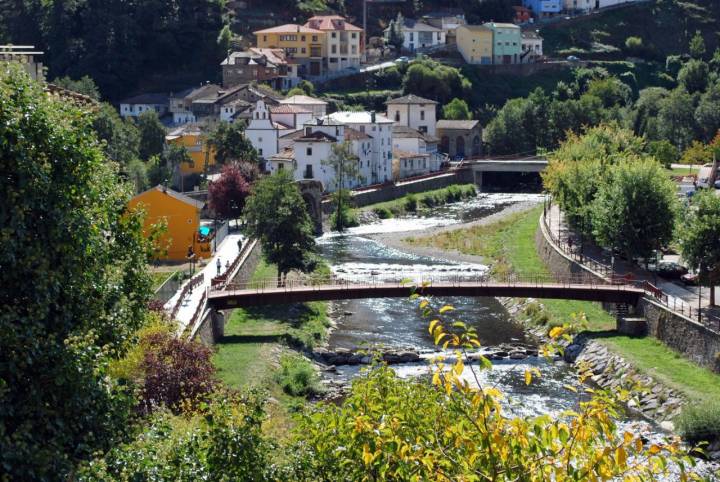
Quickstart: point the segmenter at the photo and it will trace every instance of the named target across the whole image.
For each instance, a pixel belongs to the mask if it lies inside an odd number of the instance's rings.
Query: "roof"
[[[326,133],[321,131],[315,131],[309,134],[305,134],[302,136],[295,139],[296,142],[330,142],[334,143],[337,142],[337,138]]]
[[[537,31],[533,30],[525,30],[523,31],[522,32],[522,38],[529,39],[543,40],[542,39]]]
[[[323,33],[319,30],[296,24],[285,24],[283,25],[277,26],[266,29],[260,30],[253,32],[256,35],[260,34],[277,33]]]
[[[120,101],[121,104],[168,104],[169,100],[169,97],[167,93],[145,93],[130,97]]]
[[[294,95],[278,101],[282,104],[293,104],[316,105],[327,105],[328,103],[319,99],[312,97],[304,95]]]
[[[493,27],[502,28],[506,28],[519,29],[521,28],[517,25],[510,23],[487,22],[486,22],[487,23],[483,24],[491,28]]]
[[[402,30],[420,31],[431,32],[442,32],[442,30],[438,28],[416,20],[412,19],[404,19]]]
[[[492,29],[491,29],[485,25],[468,25],[470,24],[459,27],[460,28],[464,28],[470,31],[492,32]]]
[[[278,65],[287,64],[285,53],[284,49],[274,48],[250,48],[244,51],[236,51],[229,54],[221,63],[221,65],[235,65],[238,59],[249,59],[243,63],[253,64],[263,64],[268,63],[274,65]]]
[[[420,97],[413,94],[408,95],[388,100],[385,104],[437,104],[437,102],[435,101]]]
[[[393,157],[401,159],[406,158],[429,157],[429,154],[424,154],[411,152],[398,149],[393,149]]]
[[[447,8],[445,9],[433,11],[423,15],[423,17],[433,18],[456,17],[464,17],[465,15],[463,10],[459,8]]]
[[[311,113],[311,111],[293,104],[288,104],[282,103],[277,106],[270,106],[270,112],[276,114],[286,114],[293,113],[291,114],[302,113]]]
[[[339,111],[324,117],[346,124],[372,124],[372,113],[368,111]],[[394,122],[384,116],[379,114],[375,114],[375,123],[391,124]]]
[[[439,129],[446,129],[467,130],[475,129],[474,128],[479,125],[479,120],[447,120],[445,119],[437,121],[436,128]]]
[[[406,138],[417,138],[425,140],[428,143],[437,143],[438,139],[430,134],[421,132],[415,129],[405,126],[398,125],[394,125],[392,130],[393,134],[393,138],[399,139]]]
[[[358,140],[371,139],[372,137],[367,134],[355,129],[347,126],[344,130],[344,134],[345,140]]]
[[[363,29],[348,22],[344,17],[337,15],[323,15],[319,16],[312,16],[304,26],[324,31],[327,30],[361,31]]]
[[[274,121],[272,121],[273,126],[275,129],[284,130],[292,129],[294,128],[290,126],[280,122]]]
[[[158,185],[136,195],[133,199],[140,197],[149,192],[156,190],[161,192],[175,199],[184,203],[192,206],[198,209],[202,209],[204,207],[204,203],[179,192],[173,190],[162,185]]]
[[[184,135],[200,135],[203,133],[199,125],[191,123],[187,123],[172,130],[167,134],[166,139],[170,140],[175,139]]]
[[[219,85],[207,83],[209,84],[202,85],[198,87],[192,87],[175,94],[171,94],[170,97],[176,98],[180,98],[192,101],[203,98],[212,97],[216,97],[222,89]]]
[[[294,160],[295,156],[295,152],[293,147],[286,147],[281,151],[274,155],[269,158],[271,160],[286,161],[290,161]]]

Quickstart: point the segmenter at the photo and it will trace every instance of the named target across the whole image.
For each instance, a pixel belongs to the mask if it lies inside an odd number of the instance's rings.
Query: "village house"
[[[513,20],[513,23],[518,24],[523,24],[528,23],[532,21],[532,13],[530,9],[524,6],[518,5],[513,6],[515,13]]]
[[[429,155],[405,151],[397,149],[393,149],[393,180],[397,181],[406,178],[426,174],[430,172],[429,164]]]
[[[403,49],[410,52],[414,52],[446,43],[446,33],[441,29],[413,19],[403,19],[403,24],[400,29],[403,36]],[[389,28],[384,31],[387,39],[390,33]]]
[[[41,51],[36,51],[34,46],[8,45],[0,45],[0,62],[10,62],[21,65],[26,72],[32,79],[41,81],[45,79],[45,70],[41,62],[37,58],[45,53]]]
[[[264,49],[281,49],[285,52],[287,61],[297,64],[297,73],[298,77],[318,76],[323,73],[323,65],[326,54],[325,50],[326,46],[325,32],[312,28],[295,24],[286,24],[266,29],[255,31],[256,43],[257,48]]]
[[[344,112],[340,111],[321,118],[320,122],[329,121],[341,123],[369,136],[371,152],[368,174],[366,184],[374,184],[389,181],[392,176],[392,131],[393,121],[384,116],[371,112],[364,111],[356,112]]]
[[[482,154],[482,128],[478,120],[439,120],[436,126],[437,130],[437,134],[440,139],[440,149],[452,158],[478,156]]]
[[[405,126],[435,136],[436,110],[437,102],[411,94],[386,101],[387,109],[387,118],[391,119],[396,125]]]
[[[260,84],[242,84],[226,89],[213,84],[208,84],[200,88],[186,90],[170,96],[170,111],[173,116],[173,125],[181,125],[188,123],[198,123],[211,124],[221,120],[231,122],[240,119],[249,120],[251,113],[251,109],[255,102],[261,99],[270,104],[276,105],[280,97],[270,89]]]
[[[298,73],[298,65],[287,60],[285,51],[281,49],[257,48],[251,48],[241,52],[232,52],[221,63],[223,78],[223,87],[228,88],[243,84],[248,84],[254,82],[266,83],[276,90],[286,90],[291,88],[299,82]]]
[[[492,65],[494,60],[493,53],[493,31],[484,25],[466,25],[458,28],[456,32],[456,41],[458,50],[467,64]]]
[[[146,93],[121,100],[119,107],[119,112],[121,117],[136,117],[145,112],[154,111],[161,117],[167,113],[169,108],[169,98],[168,94],[160,93]]]
[[[218,92],[223,89],[218,85],[209,83],[193,88],[189,88],[177,93],[171,93],[169,97],[169,110],[172,114],[173,118],[173,124],[179,125],[198,122],[201,118],[211,115],[213,110],[212,105],[208,110],[208,99],[215,100],[218,96]]]
[[[457,9],[449,8],[444,10],[434,11],[423,15],[422,20],[429,25],[442,30],[445,34],[445,43],[451,44],[455,42],[457,28],[466,24],[465,14],[462,9]]]
[[[162,259],[174,261],[185,261],[189,250],[196,254],[198,258],[208,258],[212,256],[212,246],[211,239],[200,231],[201,226],[200,213],[205,204],[190,197],[163,186],[159,185],[137,195],[130,200],[128,204],[129,209],[143,209],[146,214],[144,221],[144,232],[146,236],[151,232],[152,226],[162,222],[166,224],[167,228],[157,241],[157,247]]]
[[[325,71],[332,72],[350,68],[359,69],[364,53],[364,34],[362,29],[350,23],[343,17],[336,15],[323,15],[311,17],[304,27],[323,32],[325,44],[323,52],[323,66]]]
[[[522,51],[521,28],[515,24],[505,23],[488,22],[482,25],[488,28],[493,32],[493,52],[494,64],[515,64],[520,63],[520,58]]]
[[[208,145],[206,132],[197,124],[186,124],[172,130],[166,135],[165,140],[168,145],[177,145],[185,148],[191,160],[190,162],[182,162],[178,167],[179,175],[183,178],[189,175],[206,173],[215,166],[215,154],[212,148]],[[182,185],[182,178],[179,183],[173,183]]]
[[[326,115],[327,107],[328,103],[322,100],[310,96],[302,95],[294,95],[278,101],[280,105],[292,105],[312,112],[313,117],[322,117]]]
[[[427,172],[432,172],[440,170],[442,163],[446,160],[446,156],[439,152],[438,147],[439,140],[433,135],[416,130],[405,126],[395,125],[392,130],[393,138],[393,149],[404,152],[421,154],[428,156]]]
[[[596,0],[564,0],[564,10],[572,13],[576,12],[581,13],[586,13],[595,8],[596,4]]]
[[[523,30],[521,35],[522,49],[522,63],[529,63],[537,61],[543,57],[543,40],[535,30]]]
[[[283,135],[296,130],[295,126],[276,121],[273,118],[271,108],[264,100],[258,100],[253,110],[251,119],[245,130],[245,135],[256,150],[261,159],[266,160],[277,154],[281,151],[279,140]]]
[[[563,0],[523,0],[523,5],[532,11],[535,17],[542,18],[553,16],[559,14],[563,8]]]

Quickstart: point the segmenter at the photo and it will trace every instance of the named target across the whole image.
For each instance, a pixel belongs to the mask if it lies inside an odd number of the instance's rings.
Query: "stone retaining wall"
[[[231,309],[226,312],[214,313],[210,310],[207,310],[203,319],[199,322],[200,324],[195,334],[196,339],[207,345],[213,345],[224,335],[224,327],[225,321],[231,316]],[[234,279],[249,279],[254,272],[261,258],[261,244],[258,242],[248,255],[245,261],[238,271]]]
[[[668,346],[699,365],[710,369],[716,372],[720,372],[720,334],[710,330],[703,325],[683,315],[674,312],[648,297],[643,297],[635,308],[636,313],[645,317],[648,324],[648,333]],[[538,253],[554,276],[565,276],[572,275],[585,277],[589,280],[602,278],[600,274],[595,272],[566,256],[556,248],[546,235],[542,221],[541,221],[535,236],[536,248]],[[614,306],[610,304],[603,304],[603,308],[614,314]]]

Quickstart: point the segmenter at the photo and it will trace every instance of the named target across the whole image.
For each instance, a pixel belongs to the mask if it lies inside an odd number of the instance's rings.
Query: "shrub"
[[[385,207],[380,207],[373,209],[373,211],[380,219],[388,219],[393,217],[393,214],[391,210]]]
[[[299,355],[282,355],[280,362],[280,368],[276,375],[276,380],[285,393],[294,396],[306,396],[316,394],[321,392],[319,381],[319,377],[313,364],[305,358]]]
[[[418,208],[418,201],[417,197],[413,194],[410,194],[405,197],[404,206],[405,211],[410,212],[416,212]]]
[[[679,434],[686,440],[692,443],[696,443],[704,441],[711,442],[720,438],[720,403],[713,401],[700,404],[688,404],[684,406],[680,414],[675,421]]]
[[[626,39],[625,43],[625,47],[626,51],[632,55],[641,56],[645,53],[645,49],[642,38],[635,36],[631,36]]]

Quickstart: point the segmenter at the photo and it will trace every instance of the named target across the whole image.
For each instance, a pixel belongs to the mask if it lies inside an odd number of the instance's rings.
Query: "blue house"
[[[523,0],[523,6],[524,6],[532,10],[536,17],[544,17],[559,13],[562,9],[562,0]]]

